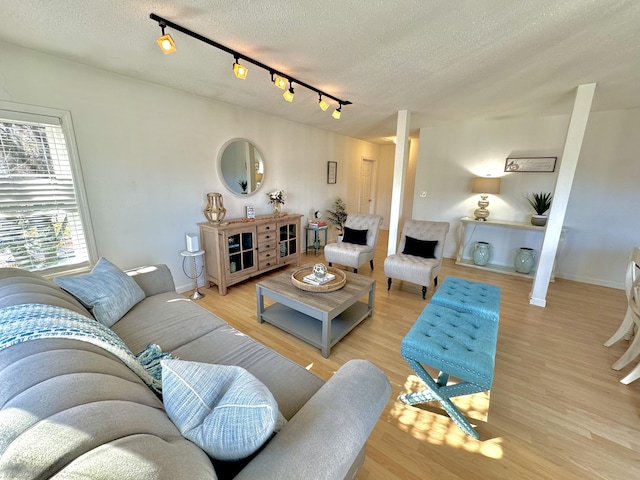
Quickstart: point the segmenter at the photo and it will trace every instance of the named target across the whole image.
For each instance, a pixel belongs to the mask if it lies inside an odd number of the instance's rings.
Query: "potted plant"
[[[328,219],[330,223],[334,225],[338,231],[339,242],[340,241],[344,231],[344,225],[347,218],[346,205],[341,197],[337,197],[333,204],[333,210],[329,210],[327,211],[329,215]]]
[[[241,193],[247,193],[248,182],[246,180],[242,180],[238,182],[240,186],[241,187],[243,192]]]
[[[552,194],[548,192],[541,192],[539,193],[532,193],[532,197],[527,197],[527,200],[536,213],[531,218],[532,225],[541,226],[546,226],[547,218],[546,212],[550,209],[552,198]]]

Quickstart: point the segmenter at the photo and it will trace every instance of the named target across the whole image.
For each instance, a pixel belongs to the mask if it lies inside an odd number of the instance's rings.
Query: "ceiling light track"
[[[285,91],[285,95],[290,92],[292,102],[293,96],[293,91],[292,84],[294,83],[317,93],[322,101],[322,97],[326,97],[333,100],[338,103],[337,111],[340,112],[343,105],[350,105],[352,102],[340,99],[298,79],[265,64],[239,52],[190,30],[155,14],[151,13],[150,18],[158,23],[162,29],[163,37],[167,37],[171,38],[170,35],[165,35],[164,28],[169,27],[182,33],[221,50],[228,53],[235,58],[234,71],[239,78],[245,78],[239,76],[237,71],[239,67],[244,69],[244,76],[246,76],[248,69],[239,65],[239,59],[249,63],[268,71],[272,80],[281,78],[289,82],[289,90]],[[337,116],[333,114],[334,118],[339,118],[339,112]],[[321,108],[326,111],[322,103]],[[172,47],[175,52],[175,43]]]

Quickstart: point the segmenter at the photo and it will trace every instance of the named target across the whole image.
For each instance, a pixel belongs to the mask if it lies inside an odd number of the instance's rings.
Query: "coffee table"
[[[316,347],[321,349],[323,357],[329,357],[331,348],[361,322],[373,313],[375,294],[375,279],[345,271],[347,278],[344,288],[331,292],[311,292],[302,290],[291,284],[291,269],[278,275],[259,281],[256,285],[257,307],[257,317],[259,323],[267,322],[287,332]],[[264,297],[269,297],[277,302],[265,308]],[[359,300],[368,294],[367,304]]]

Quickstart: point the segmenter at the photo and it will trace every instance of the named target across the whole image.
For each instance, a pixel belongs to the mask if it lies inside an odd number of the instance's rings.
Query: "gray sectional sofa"
[[[263,448],[247,459],[237,462],[215,462],[200,448],[183,437],[168,416],[159,397],[116,356],[99,346],[72,338],[40,338],[0,348],[0,479],[29,479],[54,477],[58,479],[213,479],[217,478],[302,479],[332,479],[353,478],[364,459],[365,442],[389,399],[390,385],[384,374],[370,362],[361,359],[347,362],[326,383],[305,369],[233,328],[221,319],[176,293],[171,273],[165,265],[159,265],[133,273],[133,277],[146,296],[111,327],[134,354],[150,343],[157,343],[165,351],[182,360],[244,367],[267,386],[277,401],[279,410],[288,421],[282,430],[273,436]],[[17,269],[0,269],[0,310],[23,304],[55,305],[92,318],[87,309],[73,297],[40,275]]]

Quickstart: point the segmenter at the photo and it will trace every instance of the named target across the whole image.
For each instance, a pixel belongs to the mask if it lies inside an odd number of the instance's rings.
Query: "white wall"
[[[124,268],[156,263],[168,263],[180,290],[192,285],[183,273],[181,252],[185,247],[185,233],[197,233],[197,223],[205,221],[202,211],[206,204],[206,192],[216,191],[223,193],[228,218],[244,216],[244,205],[253,204],[258,215],[271,213],[265,193],[281,187],[286,193],[285,211],[300,213],[308,217],[316,209],[325,210],[330,206],[334,197],[340,195],[351,205],[357,205],[357,192],[350,191],[347,185],[357,184],[361,157],[378,158],[379,147],[373,144],[283,120],[171,89],[132,79],[0,42],[0,99],[67,110],[71,112],[99,254]],[[227,140],[237,137],[247,138],[256,145],[265,159],[265,183],[254,196],[233,196],[221,185],[215,163],[220,149]],[[325,183],[328,160],[338,161],[338,183],[333,186]]]
[[[503,177],[500,195],[490,195],[490,219],[527,221],[532,211],[524,197],[532,192],[553,191],[557,173],[504,173],[504,161],[509,156],[557,156],[560,163],[569,118],[559,116],[462,123],[422,129],[414,199],[413,218],[450,221],[452,228],[447,240],[445,256],[454,257],[458,246],[459,218],[473,214],[479,195],[470,193],[473,176],[490,174]],[[640,166],[638,159],[640,144],[640,109],[591,113],[564,224],[568,229],[556,267],[556,276],[585,282],[622,288],[627,259],[632,247],[640,244],[640,225],[637,206],[637,194],[640,183]],[[498,263],[508,264],[515,253],[514,247],[536,244],[539,240],[514,234],[516,238],[490,237]],[[427,198],[418,198],[419,192],[427,190]],[[470,241],[465,252],[473,247]],[[486,240],[476,236],[474,240]]]

